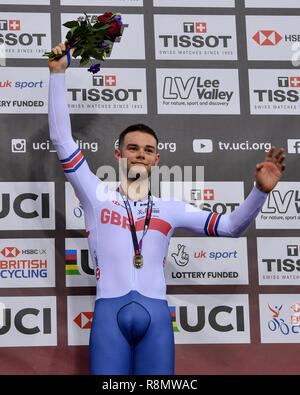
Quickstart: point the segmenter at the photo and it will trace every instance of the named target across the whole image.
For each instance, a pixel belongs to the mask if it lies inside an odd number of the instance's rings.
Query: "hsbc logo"
[[[3,248],[1,252],[3,256],[8,257],[17,257],[20,253],[21,252],[18,248],[14,247],[7,247]]]
[[[91,329],[93,314],[93,312],[80,312],[73,321],[82,329]]]
[[[280,34],[275,31],[271,30],[260,30],[262,31],[258,31],[253,37],[253,40],[257,42],[260,46],[274,46],[278,44],[283,38]]]
[[[15,31],[19,31],[21,27],[20,20],[0,20],[0,30],[6,30]]]

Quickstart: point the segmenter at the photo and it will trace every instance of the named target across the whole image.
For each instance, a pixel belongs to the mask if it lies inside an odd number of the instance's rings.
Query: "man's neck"
[[[148,196],[150,184],[148,179],[149,178],[140,180],[140,179],[135,180],[126,178],[128,179],[121,181],[121,185],[122,189],[127,196],[132,200],[136,202],[136,201],[143,200]]]

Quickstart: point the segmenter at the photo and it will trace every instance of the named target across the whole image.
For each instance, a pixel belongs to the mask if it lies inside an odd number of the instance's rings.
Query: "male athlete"
[[[167,201],[153,197],[147,188],[137,197],[130,193],[130,184],[134,180],[123,180],[113,199],[107,199],[108,191],[103,186],[103,182],[90,171],[83,155],[72,138],[69,114],[65,94],[65,72],[68,65],[67,55],[56,61],[50,61],[49,110],[50,137],[55,147],[67,178],[71,183],[83,207],[89,246],[94,265],[97,288],[96,300],[90,338],[90,374],[128,375],[155,374],[174,374],[174,338],[170,312],[166,300],[166,287],[164,275],[164,263],[167,257],[169,241],[175,229],[179,227],[186,228],[200,235],[228,237],[240,237],[256,217],[263,205],[268,194],[276,185],[285,169],[283,148],[274,155],[274,146],[267,155],[264,162],[257,165],[255,173],[256,185],[243,203],[231,215],[223,215],[196,209],[184,202],[171,200]],[[126,159],[129,172],[136,168],[139,173],[143,168],[150,175],[151,167],[157,165],[160,158],[157,152],[157,139],[154,132],[143,124],[127,128],[120,136],[119,148],[115,152],[115,156],[118,161]],[[61,54],[65,47],[63,43],[52,49],[57,54]]]

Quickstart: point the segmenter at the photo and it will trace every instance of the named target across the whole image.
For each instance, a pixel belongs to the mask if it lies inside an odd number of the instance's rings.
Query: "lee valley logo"
[[[257,229],[299,229],[300,223],[300,182],[279,182],[274,190],[271,191],[260,213],[256,219],[256,225]]]
[[[238,74],[238,70],[215,70],[177,69],[157,69],[158,113],[165,114],[240,114],[240,109]]]
[[[71,68],[67,74],[67,95],[70,113],[98,113],[99,111],[103,114],[113,114],[117,113],[132,114],[147,114],[147,109],[146,78],[145,69],[112,69],[106,70],[100,74],[89,75],[91,73],[82,73],[81,69]]]

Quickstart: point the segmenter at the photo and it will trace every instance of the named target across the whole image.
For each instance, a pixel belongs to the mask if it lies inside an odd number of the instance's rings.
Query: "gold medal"
[[[136,268],[138,269],[143,267],[143,256],[140,254],[133,256],[133,263],[135,267]]]

